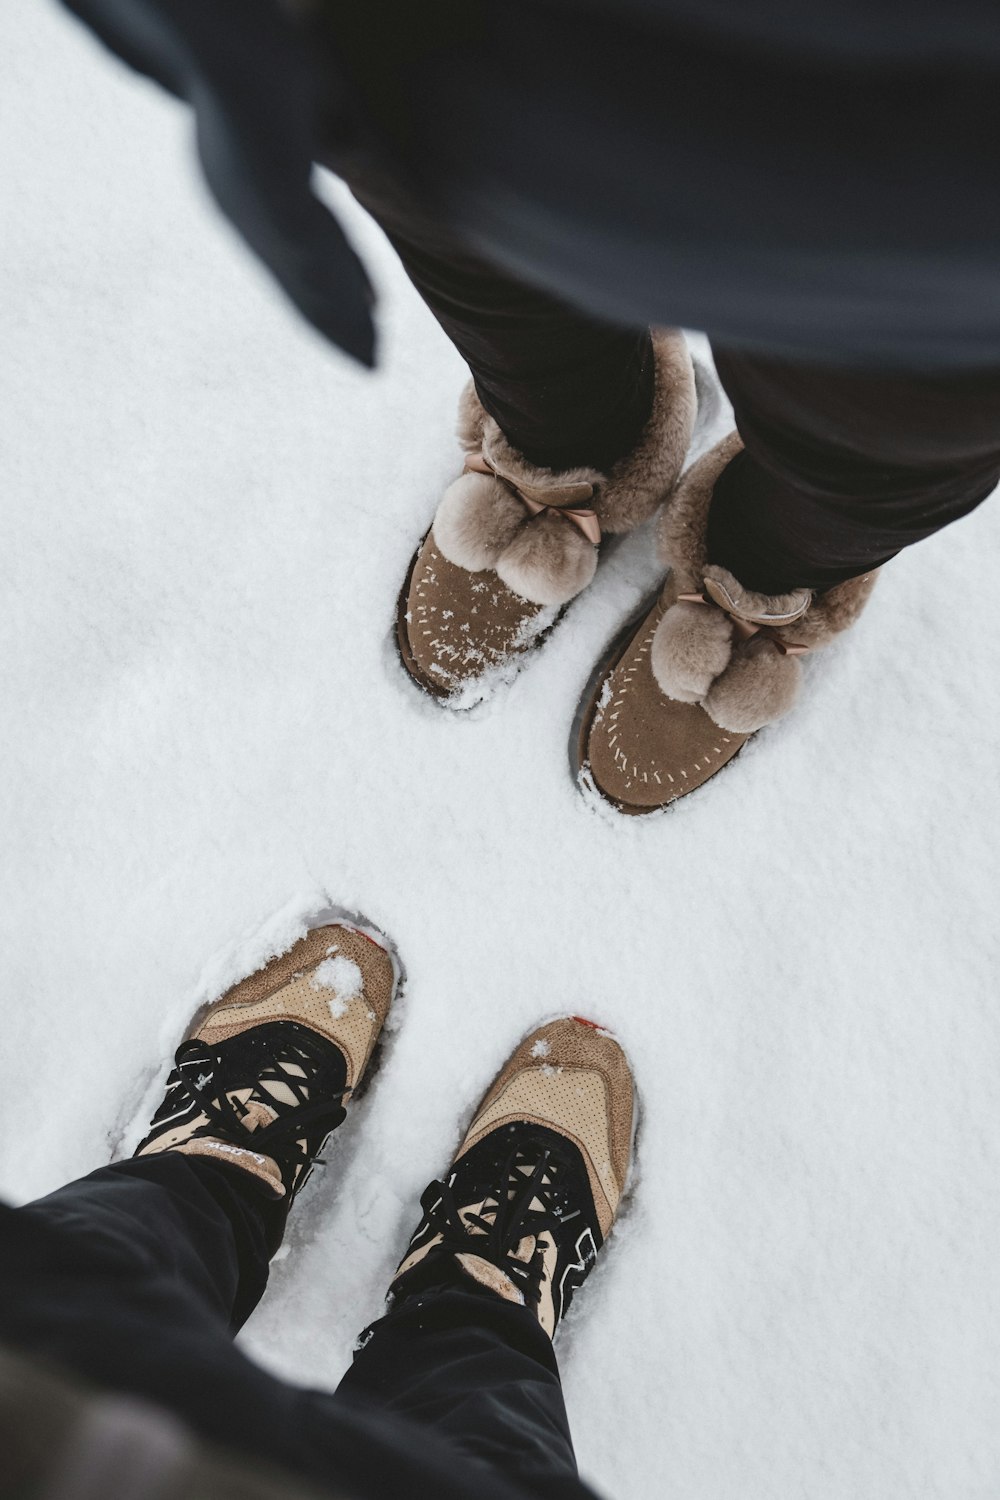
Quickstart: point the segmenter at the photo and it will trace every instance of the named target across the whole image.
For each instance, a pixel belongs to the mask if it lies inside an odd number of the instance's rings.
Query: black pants
[[[715,363],[746,447],[717,485],[708,529],[711,560],[729,568],[745,586],[767,592],[824,587],[868,571],[972,510],[1000,483],[1000,370],[956,374],[860,373],[782,361],[715,347]],[[648,330],[609,327],[477,258],[376,156],[332,148],[328,160],[387,233],[414,285],[472,370],[480,399],[511,442],[533,462],[558,469],[584,464],[604,469],[633,445],[651,409],[653,368]]]
[[[265,1372],[233,1345],[231,1337],[252,1310],[267,1284],[266,1244],[276,1212],[240,1170],[173,1153],[112,1164],[24,1208],[0,1207],[0,1341],[74,1371],[98,1386],[143,1397],[178,1416],[201,1437],[246,1458],[260,1458],[314,1482],[358,1497],[425,1496],[443,1500],[594,1499],[578,1479],[552,1344],[531,1313],[461,1279],[407,1300],[364,1332],[348,1373],[335,1394],[296,1388]]]

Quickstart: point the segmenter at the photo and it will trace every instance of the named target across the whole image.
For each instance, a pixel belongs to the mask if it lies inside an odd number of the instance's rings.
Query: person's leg
[[[342,1123],[392,1002],[398,972],[390,951],[364,927],[323,911],[297,942],[207,1006],[180,1047],[161,1104],[133,1159],[111,1164],[23,1209],[0,1209],[0,1339],[104,1387],[147,1398],[184,1419],[201,1436],[315,1476],[327,1471],[332,1441],[324,1424],[330,1400],[277,1382],[235,1349],[230,1339],[255,1306],[266,1285],[269,1259],[280,1243],[287,1213],[330,1132]]]
[[[446,228],[414,183],[405,181],[371,148],[330,144],[326,160],[387,234],[414,285],[471,370],[472,380],[460,399],[458,429],[463,458],[410,564],[397,606],[397,637],[402,664],[419,687],[439,700],[467,705],[489,692],[499,672],[508,681],[518,662],[546,638],[560,610],[588,586],[597,568],[602,536],[631,531],[651,516],[680,473],[694,424],[697,403],[690,355],[679,332],[616,327],[595,318],[484,260]]]
[[[548,1496],[575,1482],[576,1464],[552,1341],[560,1320],[592,1268],[618,1211],[631,1157],[634,1108],[632,1077],[621,1049],[609,1034],[576,1017],[546,1023],[524,1039],[503,1067],[478,1108],[446,1179],[429,1185],[421,1200],[424,1215],[392,1282],[390,1313],[365,1331],[340,1392],[364,1395],[368,1402],[427,1424],[475,1462]]]
[[[680,332],[619,329],[600,322],[482,261],[433,220],[412,192],[371,158],[339,153],[330,162],[389,236],[411,280],[467,363],[474,378],[460,400],[458,429],[466,468],[447,489],[409,568],[397,605],[397,637],[402,663],[418,686],[438,699],[466,705],[488,692],[498,672],[508,679],[513,665],[545,639],[563,608],[589,585],[597,568],[602,537],[634,530],[652,515],[681,472],[694,424],[697,403],[691,359]]]
[[[623,329],[599,321],[497,270],[417,220],[396,219],[389,204],[368,198],[359,185],[354,193],[383,225],[412,283],[470,368],[480,402],[508,440],[531,464],[560,471],[584,465],[605,472],[634,447],[652,409],[654,376],[653,343],[648,329]]]
[[[269,1257],[280,1242],[286,1214],[330,1128],[344,1118],[343,1096],[359,1082],[392,997],[395,972],[389,953],[356,926],[324,923],[209,1007],[181,1048],[161,1106],[134,1159],[112,1164],[20,1210],[0,1206],[0,1342],[104,1390],[142,1398],[181,1419],[201,1439],[359,1497],[404,1493],[444,1500],[520,1500],[536,1494],[586,1500],[590,1493],[577,1479],[552,1352],[532,1315],[480,1291],[450,1288],[443,1273],[429,1315],[413,1301],[401,1303],[372,1336],[362,1378],[350,1379],[336,1395],[292,1387],[256,1366],[231,1341],[265,1289]]]
[[[728,569],[747,589],[778,595],[802,587],[820,591],[881,566],[902,550],[967,514],[994,490],[1000,480],[1000,371],[931,375],[875,374],[789,364],[760,356],[716,349],[717,372],[731,400],[744,447],[714,484],[706,544],[711,562]]]
[[[617,327],[588,315],[545,292],[535,289],[476,255],[429,212],[409,188],[370,154],[333,152],[329,163],[388,236],[411,282],[470,368],[479,400],[509,441],[531,464],[556,470],[587,466],[605,472],[634,447],[652,410],[655,372],[650,330]]]
[[[664,508],[660,523],[660,556],[669,571],[666,583],[629,639],[608,653],[582,707],[574,754],[589,783],[624,812],[642,814],[695,790],[727,764],[756,730],[784,716],[795,704],[801,680],[798,655],[821,648],[856,623],[882,566],[900,551],[972,511],[1000,482],[1000,372],[929,377],[860,373],[782,363],[762,356],[716,350],[718,372],[733,403],[738,429],[688,470]]]
[[[285,1211],[243,1170],[175,1151],[106,1166],[42,1199],[17,1209],[0,1207],[0,1339],[42,1360],[65,1367],[101,1387],[129,1392],[168,1408],[210,1440],[281,1456],[297,1393],[281,1388],[233,1347],[232,1335],[255,1305],[267,1283],[268,1245],[281,1230]],[[273,1407],[273,1417],[260,1424],[263,1409]]]
[[[528,1308],[503,1301],[453,1268],[442,1273],[441,1284],[402,1302],[363,1332],[353,1364],[337,1391],[432,1428],[462,1454],[518,1484],[550,1493],[552,1484],[576,1479],[577,1468],[557,1364],[551,1340]]]
[[[473,1490],[491,1500],[520,1500],[533,1490],[516,1482],[517,1461],[470,1470],[444,1433],[414,1409],[412,1422],[391,1404],[297,1388],[267,1373],[232,1344],[232,1333],[250,1312],[266,1284],[268,1247],[280,1226],[256,1179],[241,1169],[170,1151],[112,1165],[21,1209],[0,1206],[0,1344],[29,1354],[42,1365],[71,1372],[95,1388],[139,1397],[179,1418],[194,1434],[245,1461],[262,1460],[341,1494],[378,1498],[397,1493],[465,1500]],[[591,1492],[578,1482],[557,1483],[545,1493],[587,1500]]]

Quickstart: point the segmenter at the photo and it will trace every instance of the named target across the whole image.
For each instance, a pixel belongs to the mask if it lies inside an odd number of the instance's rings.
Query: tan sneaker
[[[873,572],[817,594],[803,588],[784,596],[767,596],[744,589],[729,571],[710,563],[706,549],[708,511],[715,482],[742,445],[734,432],[690,468],[665,508],[659,524],[660,557],[671,569],[663,585],[608,649],[591,678],[574,725],[570,754],[580,782],[628,815],[657,811],[704,784],[730,761],[757,730],[787,713],[798,696],[801,672],[798,656],[826,645],[858,619],[878,575]]]
[[[465,472],[446,490],[431,527],[412,560],[397,606],[397,637],[401,658],[412,679],[430,694],[454,707],[465,707],[485,696],[494,682],[511,677],[526,654],[542,642],[568,605],[594,578],[602,537],[632,530],[651,516],[679,476],[691,437],[697,405],[692,364],[682,334],[671,330],[654,333],[655,376],[653,412],[637,447],[606,474],[587,468],[555,472],[532,465],[509,444],[495,421],[485,413],[470,383],[460,403],[459,438],[465,453]]]
[[[360,921],[326,910],[301,940],[202,1010],[177,1053],[163,1101],[135,1155],[140,1156],[169,1151],[208,1157],[249,1172],[269,1195],[293,1201],[330,1132],[345,1119],[345,1105],[363,1078],[398,985],[400,970],[384,936]]]
[[[527,1036],[506,1063],[479,1106],[445,1182],[433,1182],[421,1197],[423,1216],[389,1290],[394,1300],[465,1275],[506,1300],[528,1305],[550,1337],[591,1268],[616,1218],[629,1169],[633,1143],[634,1091],[630,1069],[621,1047],[606,1031],[581,1018],[564,1018],[543,1025]]]

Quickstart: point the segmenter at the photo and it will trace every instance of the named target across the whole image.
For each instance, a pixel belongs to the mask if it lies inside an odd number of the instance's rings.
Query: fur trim
[[[656,681],[666,696],[682,702],[695,703],[703,699],[714,681],[728,666],[733,650],[733,626],[725,614],[717,608],[682,601],[669,608],[659,623],[651,645],[650,665]]]
[[[694,426],[697,407],[693,367],[683,335],[675,330],[655,330],[652,334],[655,364],[653,411],[635,448],[614,465],[606,476],[589,467],[558,471],[532,465],[510,444],[493,418],[482,412],[480,431],[483,448],[495,465],[515,484],[562,486],[574,482],[589,482],[596,488],[593,504],[604,532],[615,534],[632,530],[648,519],[674,486],[681,471]],[[460,436],[467,448],[475,447],[476,418],[468,388],[464,394],[460,417]]]
[[[725,467],[741,450],[743,445],[738,432],[732,432],[691,466],[663,509],[657,538],[661,561],[674,570],[682,594],[689,594],[701,589],[709,561],[704,542],[708,531],[708,512],[716,482]]]
[[[463,452],[479,451],[482,444],[484,423],[486,419],[486,413],[479,399],[474,383],[470,379],[460,393],[457,427],[457,435]]]
[[[698,406],[693,365],[684,337],[678,330],[658,329],[652,335],[655,364],[653,411],[636,448],[613,466],[599,493],[596,507],[604,531],[614,534],[631,531],[648,519],[670,493],[682,471],[694,429]]]
[[[719,591],[712,590],[715,599],[728,594],[727,612],[754,623],[772,623],[783,642],[818,648],[857,622],[878,576],[876,571],[838,585],[817,596],[803,589],[779,596],[766,596],[744,588],[730,571],[709,562],[706,546],[708,514],[714,487],[723,471],[744,446],[735,430],[695,463],[683,477],[663,511],[658,528],[658,546],[662,562],[674,571],[679,592],[701,591],[707,581],[717,583]],[[785,613],[796,616],[786,624],[779,618]]]
[[[794,704],[800,687],[801,667],[798,658],[781,654],[766,638],[758,641],[752,639],[734,652],[729,665],[712,685],[703,702],[706,712],[722,729],[741,734],[749,734],[786,714]]]
[[[470,381],[459,401],[458,436],[466,452],[482,451],[503,479],[543,500],[548,489],[563,503],[560,493],[573,484],[592,487],[591,504],[605,532],[629,531],[649,517],[674,484],[683,463],[696,415],[695,375],[683,336],[674,329],[653,331],[655,370],[653,412],[635,449],[604,474],[587,467],[556,471],[532,465],[507,440],[495,420],[486,413]],[[489,475],[467,474],[448,486],[433,523],[434,540],[441,553],[451,562],[472,572],[492,568],[506,585],[527,601],[547,606],[565,604],[593,579],[598,552],[572,523],[547,511],[532,518],[505,483]]]
[[[493,418],[484,414],[482,450],[498,471],[516,487],[529,486],[533,491],[545,488],[559,489],[569,484],[584,483],[591,485],[596,493],[602,477],[599,471],[585,466],[562,470],[555,470],[530,464],[508,441]]]
[[[801,620],[776,632],[787,644],[796,643],[818,649],[830,643],[838,635],[854,625],[865,607],[879,576],[879,569],[846,581],[814,596],[809,610]]]
[[[484,409],[471,381],[464,389],[459,401],[458,436],[465,452],[485,448],[493,462],[515,485],[520,481],[535,486],[551,484],[556,487],[575,482],[589,482],[596,488],[594,506],[605,532],[616,533],[634,529],[651,515],[676,482],[684,462],[696,416],[697,404],[694,372],[685,340],[677,330],[654,330],[652,335],[655,365],[653,410],[637,446],[614,465],[606,476],[589,467],[558,471],[530,464],[508,441],[495,421]]]

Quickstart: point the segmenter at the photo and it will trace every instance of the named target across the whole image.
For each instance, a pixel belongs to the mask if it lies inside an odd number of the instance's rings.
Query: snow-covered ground
[[[376,376],[357,371],[298,322],[209,205],[192,166],[186,113],[117,65],[50,4],[5,0],[0,12],[0,985],[0,1191],[16,1201],[41,1193],[130,1147],[195,1000],[277,944],[323,895],[366,914],[395,938],[409,977],[381,1071],[311,1186],[245,1344],[268,1365],[303,1382],[336,1383],[415,1221],[419,1189],[445,1165],[467,1112],[513,1043],[538,1018],[569,1008],[611,1025],[633,1054],[644,1106],[636,1184],[621,1225],[558,1346],[583,1472],[612,1497],[678,1500],[975,1500],[1000,1494],[1000,1023],[997,999],[998,646],[988,589],[1000,538],[996,501],[889,569],[859,630],[811,666],[807,700],[788,723],[761,735],[729,772],[666,817],[636,822],[595,814],[569,780],[566,742],[575,704],[598,651],[656,576],[646,535],[622,545],[531,667],[489,705],[456,717],[416,693],[397,664],[389,631],[402,572],[457,461],[451,426],[463,370],[372,226],[330,185],[378,281],[384,359]]]

